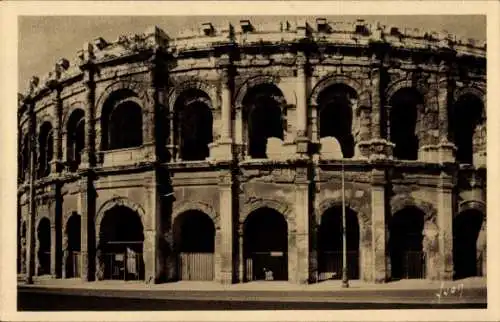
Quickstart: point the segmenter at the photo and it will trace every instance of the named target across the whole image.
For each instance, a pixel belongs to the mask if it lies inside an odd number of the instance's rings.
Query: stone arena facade
[[[307,283],[339,278],[342,265],[342,172],[345,178],[347,259],[349,278],[379,283],[408,278],[444,280],[486,275],[486,44],[448,34],[370,24],[361,20],[338,24],[319,17],[315,21],[279,22],[264,27],[243,19],[240,24],[217,27],[207,22],[198,30],[171,37],[156,26],[139,35],[123,36],[113,42],[100,38],[85,44],[73,63],[62,58],[45,79],[33,77],[26,92],[19,95],[18,120],[19,171],[18,176],[18,271],[28,275],[91,280],[116,279],[139,279],[152,284],[180,280],[214,280],[221,283],[239,283],[262,279]]]

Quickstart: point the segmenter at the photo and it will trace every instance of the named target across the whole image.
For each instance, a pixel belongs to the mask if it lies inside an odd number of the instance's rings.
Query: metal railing
[[[425,253],[421,251],[408,251],[403,253],[402,262],[402,278],[407,279],[421,279],[425,278],[426,274],[426,266]]]
[[[209,281],[214,279],[214,253],[180,253],[179,256],[178,266],[179,278],[181,280],[190,280]]]
[[[50,251],[44,251],[46,252],[40,251],[42,252],[38,252],[38,262],[39,266],[38,271],[38,275],[46,275],[50,274],[51,259],[51,255]]]
[[[73,278],[76,277],[80,277],[81,275],[81,256],[80,252],[75,251],[71,251],[73,252],[70,252],[68,258],[69,264],[67,268],[68,276]]]
[[[332,279],[342,279],[343,257],[343,251],[324,251],[318,253],[318,280],[320,281]],[[347,270],[348,278],[353,280],[359,279],[359,251],[347,251]]]

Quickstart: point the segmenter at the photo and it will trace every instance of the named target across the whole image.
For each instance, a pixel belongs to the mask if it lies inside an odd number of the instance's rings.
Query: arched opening
[[[129,208],[124,206],[116,206],[106,212],[100,226],[100,233],[98,251],[98,260],[101,274],[103,279],[132,280],[139,280],[144,279],[143,244],[144,240],[143,226],[140,217],[136,212]]]
[[[287,222],[283,215],[275,210],[268,208],[261,208],[251,213],[244,222],[244,250],[245,278],[247,281],[258,280],[288,280],[288,237]]]
[[[109,147],[111,150],[116,149],[120,149],[138,147],[142,145],[143,138],[142,137],[142,109],[138,104],[132,101],[125,101],[115,107],[110,116],[109,133]]]
[[[38,275],[45,275],[50,274],[51,250],[51,233],[50,222],[48,218],[42,218],[39,223],[37,228],[38,250],[37,248],[38,266]]]
[[[456,160],[461,163],[472,164],[473,162],[474,144],[474,138],[477,126],[484,122],[484,108],[482,100],[473,94],[463,94],[456,102],[450,116],[450,131],[457,149],[456,152]]]
[[[482,261],[477,255],[477,242],[479,233],[485,216],[479,211],[474,209],[469,209],[458,214],[454,217],[453,224],[453,257],[455,274],[454,278],[459,279],[474,276],[482,276],[482,269],[481,265]]]
[[[244,123],[247,128],[247,135],[248,153],[251,158],[266,158],[267,142],[268,138],[275,138],[284,139],[284,118],[282,114],[282,109],[285,103],[282,92],[273,84],[262,84],[251,88],[245,96],[243,101],[244,115]]]
[[[73,171],[77,170],[81,162],[81,154],[84,148],[85,144],[85,124],[84,111],[80,109],[76,109],[71,115],[68,121],[67,128],[67,159],[69,170]]]
[[[66,277],[71,278],[80,276],[80,262],[81,240],[81,216],[77,214],[72,214],[68,220],[66,228],[67,240],[67,249],[68,253],[66,265]]]
[[[415,207],[407,207],[394,214],[390,224],[390,235],[389,246],[391,258],[391,267],[392,279],[396,280],[401,279],[418,279],[425,278],[425,256],[422,245],[423,241],[424,213]]]
[[[20,158],[21,158],[20,162],[19,177],[22,183],[23,182],[27,179],[27,176],[29,168],[30,160],[29,161],[30,156],[29,135],[27,134],[26,133],[22,139],[20,150]]]
[[[395,93],[390,99],[390,115],[389,119],[390,123],[389,140],[395,144],[393,152],[395,158],[403,160],[417,160],[418,158],[419,141],[417,133],[417,128],[418,112],[423,102],[423,97],[415,88],[402,88]]]
[[[176,101],[175,106],[175,126],[179,132],[180,155],[183,160],[190,161],[205,160],[209,155],[209,145],[213,140],[213,118],[211,108],[211,101],[207,94],[200,90],[194,89],[189,89],[182,93]]]
[[[344,84],[335,84],[326,88],[319,94],[317,102],[318,106],[319,130],[319,134],[320,138],[327,137],[335,137],[341,146],[343,156],[346,158],[352,158],[354,154],[354,138],[352,133],[353,113],[353,109],[358,98],[356,91],[352,88]]]
[[[343,247],[342,224],[342,206],[330,208],[323,214],[318,232],[318,264],[319,280],[336,279],[341,279],[342,275],[343,261]],[[359,279],[359,248],[360,232],[359,225],[356,213],[351,208],[346,208],[346,229],[347,263],[347,271],[349,279]]]
[[[38,172],[38,176],[39,178],[47,176],[50,174],[50,162],[52,161],[53,153],[53,130],[52,125],[48,122],[44,122],[40,128],[39,139],[39,152],[38,167],[39,165]]]
[[[215,227],[211,218],[206,214],[200,211],[192,210],[177,216],[174,222],[174,236],[175,248],[178,253],[178,278],[181,280],[214,280],[214,274]]]

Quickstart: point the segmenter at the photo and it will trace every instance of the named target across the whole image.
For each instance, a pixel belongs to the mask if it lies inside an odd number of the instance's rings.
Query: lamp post
[[[348,288],[349,284],[347,272],[347,251],[346,228],[346,218],[345,197],[345,193],[344,162],[342,157],[341,164],[341,178],[342,200],[342,236],[343,256],[342,279],[342,288]]]

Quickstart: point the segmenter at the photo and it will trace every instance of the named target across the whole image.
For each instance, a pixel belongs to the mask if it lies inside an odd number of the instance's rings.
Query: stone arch
[[[97,120],[101,118],[103,112],[103,108],[105,104],[112,94],[121,90],[126,90],[134,93],[136,97],[141,96],[138,94],[144,92],[140,83],[136,81],[129,81],[119,80],[106,87],[99,97],[96,101],[95,108],[96,106],[95,115],[95,119]],[[142,107],[144,105],[142,101],[138,105]]]
[[[202,80],[195,79],[193,80],[186,80],[171,88],[167,95],[168,99],[168,108],[170,113],[173,113],[176,102],[183,93],[188,90],[198,90],[204,93],[208,96],[210,100],[210,104],[208,104],[211,110],[218,109],[218,106],[220,106],[220,101],[217,94],[217,89],[215,86],[208,83]]]
[[[391,209],[391,216],[404,209],[408,207],[414,207],[418,209],[423,212],[424,216],[424,223],[436,224],[437,215],[437,211],[435,207],[430,203],[414,197],[406,195],[400,195],[392,198],[390,203]]]
[[[358,219],[359,226],[361,231],[368,230],[371,224],[371,218],[368,209],[363,205],[365,204],[362,200],[355,198],[351,198],[345,200],[346,207],[351,209],[356,212]],[[333,207],[342,207],[342,201],[340,196],[336,198],[329,198],[321,202],[317,208],[316,215],[316,224],[319,226],[321,222],[322,215],[329,209]]]
[[[484,218],[486,218],[486,205],[483,201],[471,200],[467,200],[459,203],[458,207],[458,211],[457,214],[469,210],[476,210],[480,212],[484,215]]]
[[[386,100],[384,101],[389,102],[392,98],[400,89],[407,88],[412,88],[416,90],[422,98],[426,98],[426,89],[419,83],[418,82],[411,79],[399,79],[392,82],[388,85],[384,95]]]
[[[54,128],[53,125],[55,122],[55,121],[54,117],[47,113],[42,114],[44,115],[38,116],[37,115],[36,126],[36,132],[37,138],[40,134],[41,128],[44,124],[48,123],[50,124],[52,128]]]
[[[261,198],[249,198],[243,207],[243,211],[240,214],[239,222],[244,223],[249,215],[253,212],[261,208],[268,208],[278,212],[283,215],[291,229],[290,222],[290,217],[292,214],[292,209],[287,202],[273,199]]]
[[[49,215],[45,213],[44,213],[39,216],[37,216],[35,226],[35,232],[38,228],[40,223],[43,219],[48,219],[50,223],[50,225],[52,225],[52,221]]]
[[[469,94],[475,96],[481,100],[484,106],[485,104],[486,106],[486,95],[485,90],[476,86],[465,86],[463,87],[459,87],[454,91],[453,96],[454,101],[456,102],[461,96]]]
[[[211,204],[201,201],[189,201],[184,203],[174,208],[172,215],[172,222],[174,222],[176,217],[188,211],[199,211],[209,216],[212,220],[216,230],[219,230],[220,228],[219,214]]]
[[[363,90],[363,86],[358,81],[354,79],[344,75],[335,74],[331,74],[322,78],[314,87],[311,92],[308,102],[312,105],[317,105],[317,101],[322,91],[333,85],[342,84],[352,88],[357,93],[358,97],[358,106],[372,106],[369,103],[369,93]]]
[[[62,123],[61,121],[62,127],[62,132],[65,133],[67,129],[69,120],[75,111],[80,109],[85,112],[85,109],[86,103],[82,101],[77,101],[65,106],[63,108]]]
[[[145,217],[146,215],[144,210],[141,205],[138,204],[125,197],[114,197],[107,201],[101,206],[97,212],[97,215],[95,221],[95,230],[98,238],[101,223],[107,211],[108,211],[115,207],[120,206],[126,207],[135,212],[139,215],[142,224],[145,230],[146,228],[146,222]]]
[[[274,75],[262,75],[256,76],[248,79],[235,91],[234,100],[235,104],[234,105],[236,109],[241,109],[243,105],[243,102],[249,90],[258,85],[268,84],[276,86],[282,94],[282,99],[279,104],[284,108],[286,107],[285,97],[282,90],[278,85],[280,78]]]
[[[72,211],[68,211],[63,217],[62,226],[63,224],[62,228],[63,234],[66,234],[67,230],[67,228],[68,222],[73,215],[80,216],[81,216],[77,211],[73,210]]]

